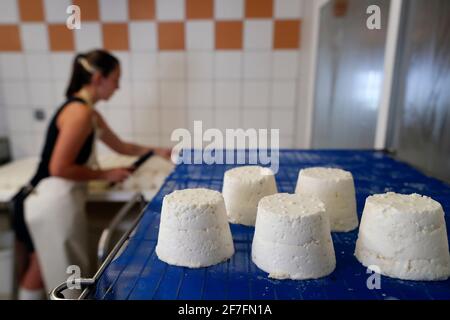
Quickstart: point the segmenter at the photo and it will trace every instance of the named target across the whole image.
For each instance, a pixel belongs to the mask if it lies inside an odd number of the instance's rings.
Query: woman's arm
[[[102,132],[100,139],[109,147],[113,150],[121,154],[129,155],[134,156],[139,156],[144,154],[152,150],[157,154],[168,159],[170,158],[170,150],[162,148],[148,147],[122,141],[111,129],[101,115],[96,111],[97,122]]]
[[[129,143],[123,141],[114,133],[100,114],[100,113],[96,112],[97,122],[98,125],[101,130],[101,134],[100,139],[110,148],[118,153],[126,155],[131,155],[138,156],[142,155],[151,150],[151,148],[140,146],[135,144]]]
[[[49,170],[51,175],[77,181],[83,181],[100,179],[104,179],[115,182],[124,180],[129,174],[127,170],[122,168],[109,170],[93,170],[85,166],[76,164],[75,161],[78,154],[86,140],[92,131],[92,118],[94,114],[92,109],[80,103],[74,103],[67,106],[58,119],[59,134],[49,164]]]

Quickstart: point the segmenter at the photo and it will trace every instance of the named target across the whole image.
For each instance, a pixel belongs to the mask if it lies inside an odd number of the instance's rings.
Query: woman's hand
[[[104,173],[104,179],[112,183],[122,182],[123,181],[129,177],[131,173],[130,169],[126,168],[115,168],[113,169],[105,170]]]
[[[153,148],[154,151],[156,155],[158,155],[166,159],[167,160],[171,160],[171,154],[172,150],[169,148],[161,148],[155,147],[157,148]]]

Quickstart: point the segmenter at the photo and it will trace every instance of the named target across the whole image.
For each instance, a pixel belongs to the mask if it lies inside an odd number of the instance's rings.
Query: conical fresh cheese
[[[234,254],[234,247],[230,229],[227,219],[224,202],[221,193],[210,189],[193,189],[177,190],[164,197],[156,252],[160,260],[173,265],[195,268],[213,265],[228,259]]]
[[[450,261],[448,241],[443,209],[439,203],[428,197],[415,194],[406,195],[391,192],[369,196],[366,200],[361,222],[355,253],[357,259],[365,266],[376,265],[382,274],[392,277],[408,280],[446,280],[450,275]]]
[[[228,218],[231,223],[241,224],[254,227],[256,219],[258,202],[263,197],[277,193],[277,188],[273,172],[269,169],[258,166],[244,166],[228,170],[225,172],[222,192],[224,197]]]
[[[325,204],[327,214],[330,220],[331,231],[342,232],[346,232],[355,229],[358,225],[358,219],[356,209],[356,203],[354,183],[352,175],[350,172],[340,169],[332,168],[314,167],[312,168],[302,169],[299,173],[296,189],[296,193],[304,195],[308,195],[315,196]]]
[[[259,202],[258,211],[252,248],[252,260],[259,268],[269,273],[269,277],[279,279],[314,279],[328,275],[334,270],[336,265],[335,254],[330,232],[329,220],[326,215],[324,204],[316,198],[294,194],[281,193],[265,197]]]

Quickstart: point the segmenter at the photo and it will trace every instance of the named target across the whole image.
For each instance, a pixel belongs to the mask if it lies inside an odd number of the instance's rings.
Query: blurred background
[[[450,179],[448,110],[449,106],[448,85],[450,4],[444,0],[419,1],[355,0],[80,0],[1,0],[0,7],[0,131],[3,158],[7,157],[5,149],[8,141],[10,159],[17,159],[39,155],[47,124],[54,110],[61,104],[75,53],[96,48],[104,48],[112,51],[122,62],[121,90],[108,102],[98,107],[121,137],[141,143],[171,146],[170,134],[176,127],[192,128],[194,120],[202,120],[205,128],[280,128],[280,143],[282,148],[389,148],[396,151],[401,158],[445,179]],[[81,30],[69,30],[65,25],[68,15],[65,10],[71,3],[81,7]],[[370,15],[366,11],[371,4],[380,7],[380,29],[371,30],[365,25]],[[100,153],[109,152],[100,145]]]
[[[203,128],[280,129],[280,147],[307,149],[385,149],[428,174],[450,182],[450,1],[444,0],[153,0],[0,0],[0,160],[3,183],[0,187],[13,189],[27,180],[33,171],[36,158],[40,153],[47,125],[55,111],[63,102],[73,59],[76,53],[97,48],[108,49],[120,59],[122,67],[120,89],[110,101],[99,105],[98,109],[120,136],[127,140],[150,145],[173,146],[169,136],[176,127],[192,129],[194,120],[203,120]],[[66,8],[73,4],[81,7],[81,30],[68,30]],[[375,13],[366,11],[373,4],[379,8],[379,29],[370,29],[366,21]],[[110,151],[100,145],[99,154],[110,155]],[[7,201],[9,192],[2,199]]]

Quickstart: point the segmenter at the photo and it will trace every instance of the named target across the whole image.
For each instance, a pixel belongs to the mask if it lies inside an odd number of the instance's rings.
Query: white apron
[[[78,182],[58,177],[48,177],[40,182],[33,192],[25,201],[25,218],[37,255],[46,290],[49,292],[63,282],[74,276],[73,270],[68,274],[66,269],[70,266],[78,266],[82,277],[89,277],[91,273],[88,252],[88,234],[85,207],[87,196],[87,184],[83,182]],[[95,168],[96,162],[95,145],[99,131],[94,125],[95,135],[91,156],[86,165]],[[81,293],[77,290],[66,290],[64,293],[67,298],[75,298]]]

